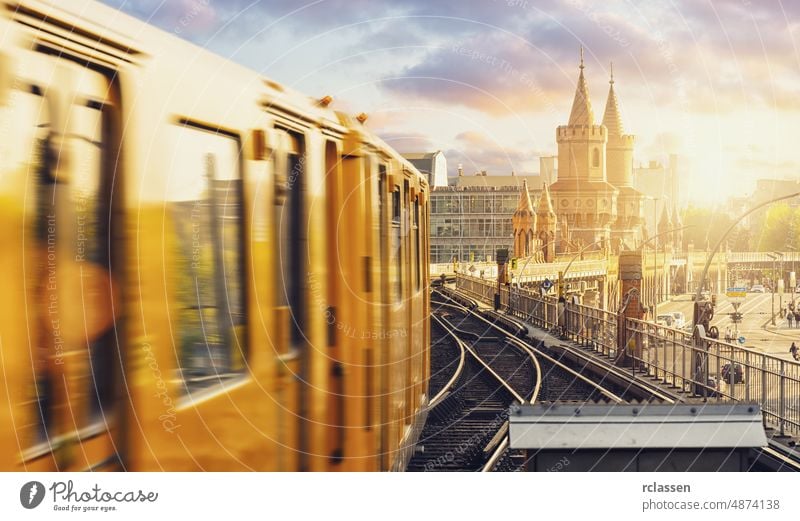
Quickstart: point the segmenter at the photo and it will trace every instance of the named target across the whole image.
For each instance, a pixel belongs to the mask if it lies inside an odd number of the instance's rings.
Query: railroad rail
[[[454,343],[458,349],[450,348],[451,358],[456,351],[464,353],[466,361],[458,371],[451,373],[448,382],[433,398],[428,422],[421,437],[420,445],[407,470],[437,470],[508,471],[521,469],[523,455],[518,451],[508,450],[507,421],[508,408],[515,403],[542,401],[603,401],[621,403],[633,399],[629,388],[596,382],[570,367],[569,361],[560,360],[518,338],[527,328],[512,318],[489,313],[484,316],[477,309],[477,303],[465,297],[436,291],[432,302],[434,331]],[[432,374],[439,374],[439,362],[434,358],[432,362]],[[493,382],[494,390],[485,388],[487,377]],[[495,398],[503,395],[507,398],[498,405]],[[433,346],[444,346],[443,341],[436,341]],[[474,421],[474,417],[482,415],[483,421]],[[665,398],[648,393],[656,400]],[[527,363],[532,364],[526,369],[519,370]],[[475,392],[482,394],[476,401]],[[494,415],[487,419],[486,412]]]
[[[560,362],[568,365],[574,370],[582,374],[588,372],[605,375],[600,383],[624,388],[631,393],[642,393],[641,399],[645,396],[661,402],[676,404],[689,402],[686,394],[664,389],[657,382],[640,372],[632,373],[612,364],[608,345],[599,346],[596,340],[588,341],[579,334],[575,338],[577,345],[564,342],[562,338],[543,332],[537,343],[539,352],[548,353]],[[800,471],[800,453],[792,447],[787,446],[771,439],[768,446],[753,450],[752,461],[752,470],[761,471]],[[443,289],[438,292],[451,302],[454,301],[474,311],[479,309],[478,303],[471,298],[457,291]],[[504,317],[502,322],[513,329],[522,324],[510,316],[492,312],[488,314]],[[490,463],[500,468],[505,461],[499,452]],[[487,469],[495,468],[488,464]]]

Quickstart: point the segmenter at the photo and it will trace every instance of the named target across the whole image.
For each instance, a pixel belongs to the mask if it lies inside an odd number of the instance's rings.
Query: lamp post
[[[773,281],[771,294],[771,323],[774,327],[776,325],[775,312],[775,293],[777,289],[776,264],[776,260],[778,257],[773,253],[767,253],[767,256],[772,259],[772,277]]]
[[[654,274],[653,303],[653,319],[655,322],[655,318],[657,315],[657,307],[658,295],[657,297],[658,275],[657,260],[658,242],[657,238],[659,234],[651,234],[651,239],[648,239],[643,245],[650,240],[655,239],[655,243],[653,246]],[[647,196],[647,199],[653,201],[653,232],[657,231],[658,225],[657,208],[658,210],[658,202],[660,198],[652,196]]]
[[[657,234],[653,235],[641,244],[639,248],[644,248],[645,245],[651,241],[656,241],[656,245],[659,236],[667,235],[675,232],[689,228],[694,227],[694,225],[686,225],[677,228],[673,228]],[[654,297],[653,312],[653,318],[654,323],[657,315],[657,297]],[[657,249],[654,245],[654,259],[656,259]]]

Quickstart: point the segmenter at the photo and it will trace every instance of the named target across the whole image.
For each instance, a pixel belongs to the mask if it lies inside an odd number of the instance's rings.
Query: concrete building
[[[541,186],[540,176],[515,176],[474,175],[451,178],[452,186],[435,186],[431,191],[430,241],[431,245],[431,263],[463,262],[491,261],[495,259],[495,253],[498,248],[507,248],[513,252],[514,238],[513,215],[519,205],[521,191],[524,186]],[[539,190],[531,190],[528,197],[538,201]]]
[[[448,181],[447,174],[447,163],[445,155],[439,150],[434,152],[418,153],[411,153],[402,155],[423,174],[427,176],[430,187],[447,186]]]

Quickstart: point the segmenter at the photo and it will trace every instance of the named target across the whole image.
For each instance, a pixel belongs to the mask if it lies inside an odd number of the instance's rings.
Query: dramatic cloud
[[[464,171],[467,175],[484,170],[491,174],[502,175],[509,175],[513,171],[518,174],[528,174],[533,173],[524,169],[525,162],[532,162],[535,156],[532,150],[527,151],[517,148],[504,145],[500,137],[492,137],[476,131],[467,131],[456,136],[456,147],[450,149],[445,152],[448,162],[448,168],[453,174],[457,170],[458,164],[462,164]]]
[[[800,159],[800,151],[793,141],[800,104],[800,3],[777,0],[675,0],[668,2],[649,0],[396,0],[104,0],[108,4],[311,95],[333,95],[336,109],[370,114],[368,125],[403,150],[444,149],[452,171],[460,161],[467,171],[482,170],[504,174],[536,169],[536,153],[555,154],[555,126],[566,123],[577,79],[578,47],[584,46],[585,72],[597,121],[602,118],[612,60],[626,130],[637,135],[636,160],[661,159],[676,151],[692,157],[698,176],[719,183],[706,193],[731,189],[724,181],[728,176],[751,181],[761,175],[791,176]],[[764,155],[740,152],[760,145]]]

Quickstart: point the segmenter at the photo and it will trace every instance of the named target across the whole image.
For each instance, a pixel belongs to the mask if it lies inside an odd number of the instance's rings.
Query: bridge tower
[[[633,156],[635,136],[630,134],[625,134],[617,97],[614,86],[613,65],[612,63],[610,76],[608,97],[602,123],[607,129],[606,166],[608,182],[619,190],[617,202],[617,218],[612,227],[612,242],[616,251],[624,249],[634,249],[638,241],[642,240],[642,227],[644,222],[643,209],[643,194],[634,188],[633,175]]]
[[[595,124],[594,115],[584,74],[583,51],[581,47],[580,71],[573,103],[568,123],[557,128],[559,174],[557,181],[550,186],[554,199],[560,227],[569,229],[571,233],[568,242],[580,246],[588,247],[596,244],[595,249],[605,249],[610,247],[611,227],[617,216],[617,189],[607,181],[606,161],[607,128],[601,124]]]
[[[532,256],[536,253],[536,248],[535,244],[536,238],[537,216],[532,203],[528,189],[527,180],[524,180],[520,195],[518,206],[512,217],[514,241],[514,257],[519,258],[524,258]]]

